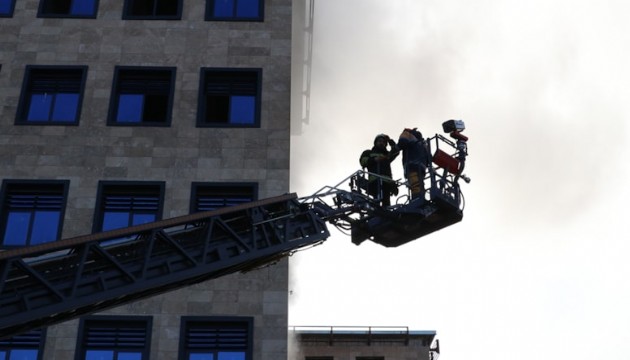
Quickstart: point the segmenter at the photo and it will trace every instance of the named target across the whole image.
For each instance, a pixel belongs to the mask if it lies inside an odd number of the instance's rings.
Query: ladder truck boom
[[[352,242],[358,245],[368,240],[386,247],[396,247],[461,221],[464,207],[458,180],[471,181],[462,172],[467,154],[466,137],[459,133],[464,123],[444,126],[456,143],[439,134],[426,141],[433,157],[424,182],[430,183],[423,198],[413,198],[408,194],[400,196],[393,206],[379,206],[380,200],[367,195],[366,184],[368,176],[379,176],[361,170],[354,173],[335,186],[326,186],[310,196],[298,198],[296,194],[289,194],[206,212],[197,213],[135,226],[0,252],[0,339],[54,324],[137,300],[233,273],[250,271],[273,264],[299,250],[323,243],[330,235],[326,222],[351,236]],[[405,187],[407,183],[396,181],[398,187]]]
[[[46,326],[164,292],[237,272],[249,271],[274,262],[301,248],[316,244],[330,237],[325,223],[310,210],[301,208],[295,193],[236,206],[169,219],[146,224],[29,247],[0,252],[0,339],[33,329]]]

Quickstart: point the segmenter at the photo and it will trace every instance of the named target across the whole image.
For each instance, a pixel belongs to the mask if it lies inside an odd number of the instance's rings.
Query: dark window
[[[215,69],[203,68],[201,72],[201,79],[199,99],[198,121],[197,125],[201,127],[207,126],[228,127],[260,127],[260,100],[262,71],[258,69]]]
[[[38,17],[62,17],[95,18],[98,6],[98,0],[41,0],[40,3]]]
[[[253,183],[192,183],[191,212],[209,211],[223,207],[237,205],[250,202],[257,199],[257,184]]]
[[[14,10],[15,0],[0,0],[0,17],[11,17],[13,13]],[[2,360],[1,356],[0,360]]]
[[[68,181],[28,181],[28,182],[8,180],[2,183],[2,206],[1,210],[2,228],[2,246],[6,247],[19,246],[29,246],[58,240],[61,235],[62,222],[65,209]]]
[[[182,5],[182,0],[126,0],[124,8],[123,19],[149,19],[176,20],[181,19]]]
[[[94,225],[94,232],[112,230],[152,222],[161,219],[164,188],[164,183],[159,182],[101,182],[99,185],[99,192],[96,209]]]
[[[85,66],[79,67],[49,66],[42,67],[34,66],[27,66],[23,86],[16,122],[18,124],[59,124],[63,125],[78,124],[87,69]]]
[[[39,330],[33,330],[26,333],[20,334],[8,339],[0,340],[0,360],[40,360],[42,359],[45,334],[45,330],[37,329]]]
[[[152,320],[150,317],[140,317],[132,316],[128,317],[106,316],[95,316],[82,319],[80,324],[77,348],[75,360],[143,360],[149,358],[150,340]]]
[[[133,125],[166,126],[170,125],[172,109],[175,75],[175,68],[164,68],[158,67],[154,68],[140,67],[116,67],[110,105],[109,125]]]
[[[306,355],[305,360],[334,360],[334,357],[330,356],[307,356]]]
[[[207,0],[206,7],[206,20],[213,21],[263,21],[264,0]]]
[[[252,335],[253,322],[252,318],[238,317],[182,317],[182,322],[180,338],[180,354],[179,359],[188,360],[252,360],[252,355],[253,333]]]

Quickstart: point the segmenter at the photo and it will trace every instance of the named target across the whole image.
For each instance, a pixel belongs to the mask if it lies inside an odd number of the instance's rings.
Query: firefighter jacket
[[[429,165],[431,161],[431,157],[425,143],[421,133],[415,130],[405,129],[399,137],[398,146],[402,151],[402,161],[404,169],[404,174],[407,178],[410,171],[414,171],[423,173]]]
[[[392,178],[391,163],[399,154],[399,150],[397,149],[390,151],[383,148],[377,148],[376,146],[371,149],[365,150],[360,157],[360,163],[363,168],[367,168],[368,172]],[[369,178],[370,181],[374,180],[372,175]]]

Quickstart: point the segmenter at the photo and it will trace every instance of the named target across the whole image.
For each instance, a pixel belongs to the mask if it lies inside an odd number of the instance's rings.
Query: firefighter
[[[360,163],[362,167],[371,173],[368,177],[368,194],[381,201],[382,206],[390,206],[390,196],[398,194],[398,189],[396,184],[392,178],[391,163],[399,154],[399,150],[395,141],[389,138],[389,136],[384,134],[380,134],[375,137],[372,148],[364,151],[360,157]],[[391,150],[386,150],[389,144]],[[372,175],[375,174],[380,176]]]
[[[408,182],[408,187],[410,188],[412,199],[420,198],[424,198],[424,180],[427,168],[430,164],[431,158],[424,139],[421,132],[414,128],[413,129],[405,128],[399,137],[397,146],[402,152],[402,159],[404,175]]]

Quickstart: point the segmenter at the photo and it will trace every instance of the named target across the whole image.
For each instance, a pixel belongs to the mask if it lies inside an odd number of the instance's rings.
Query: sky
[[[332,235],[324,244],[290,257],[290,326],[408,326],[413,330],[435,330],[441,346],[440,360],[630,359],[630,244],[627,233],[630,172],[630,40],[629,3],[623,1],[549,0],[518,1],[514,0],[315,0],[310,60],[309,107],[292,126],[291,191],[306,197],[326,185],[335,185],[359,168],[358,155],[372,144],[375,135],[384,132],[396,138],[404,127],[418,127],[426,136],[441,132],[441,122],[452,118],[465,120],[469,151],[465,172],[473,181],[461,184],[466,203],[462,222],[399,247],[386,248],[368,241],[358,246],[330,225]],[[402,164],[398,160],[393,164],[394,178],[402,178]],[[310,37],[294,32],[297,41]]]

